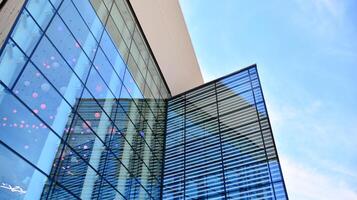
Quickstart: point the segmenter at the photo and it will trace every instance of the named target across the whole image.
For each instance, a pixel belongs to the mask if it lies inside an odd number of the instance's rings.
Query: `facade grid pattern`
[[[256,66],[252,65],[244,69],[174,97],[168,100],[164,172],[163,199],[288,199],[274,142],[270,124],[257,72]]]
[[[170,97],[170,93],[153,56],[147,45],[142,32],[126,0],[27,0],[0,52],[0,152],[1,156],[0,197],[7,199],[128,199],[136,198],[159,199],[161,191],[162,169],[166,107],[165,99]]]

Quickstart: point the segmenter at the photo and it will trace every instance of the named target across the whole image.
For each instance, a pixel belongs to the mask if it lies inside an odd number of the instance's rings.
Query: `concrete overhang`
[[[130,2],[147,39],[162,72],[170,90],[173,96],[174,95],[181,93],[204,83],[200,68],[195,54],[187,28],[184,19],[178,0],[130,0]]]

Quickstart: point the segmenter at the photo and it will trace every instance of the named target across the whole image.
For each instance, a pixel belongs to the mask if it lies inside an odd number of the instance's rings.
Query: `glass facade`
[[[191,199],[288,199],[255,64],[244,69],[176,96],[172,97],[128,0],[27,0],[24,5],[10,33],[0,51],[0,199]]]
[[[163,199],[287,199],[287,195],[274,142],[256,67],[253,65],[242,70],[199,87],[172,98],[168,100],[167,123],[165,150],[163,194]]]
[[[159,199],[161,191],[164,139],[166,111],[166,98],[170,98],[170,93],[144,38],[140,28],[126,0],[28,0],[22,9],[12,30],[0,52],[0,199]]]

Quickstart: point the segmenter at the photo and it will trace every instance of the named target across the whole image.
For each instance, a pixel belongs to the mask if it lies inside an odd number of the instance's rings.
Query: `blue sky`
[[[351,0],[292,0],[288,1],[274,0],[267,1],[253,0],[246,1],[230,0],[180,0],[181,5],[193,44],[205,81],[209,81],[252,64],[257,63],[279,154],[290,199],[314,200],[319,199],[357,199],[357,35],[357,1]]]

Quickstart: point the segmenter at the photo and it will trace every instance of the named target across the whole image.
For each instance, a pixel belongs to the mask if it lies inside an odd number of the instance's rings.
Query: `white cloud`
[[[320,173],[318,170],[307,167],[293,160],[287,158],[281,155],[280,158],[282,165],[284,177],[290,199],[317,200],[323,199],[326,200],[334,200],[338,199],[349,200],[357,200],[357,193],[352,187],[342,180]]]
[[[293,16],[293,21],[295,21],[297,26],[304,28],[304,33],[313,34],[317,39],[326,40],[332,40],[339,37],[341,30],[348,26],[346,23],[346,9],[347,5],[346,5],[345,1],[339,0],[295,0],[297,7],[297,12]]]

